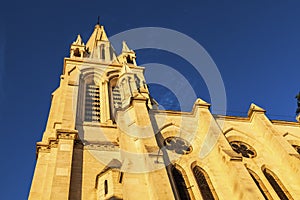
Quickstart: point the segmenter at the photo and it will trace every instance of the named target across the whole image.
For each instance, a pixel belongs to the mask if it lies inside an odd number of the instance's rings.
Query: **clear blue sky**
[[[0,91],[1,154],[2,158],[0,168],[1,178],[0,185],[2,199],[26,199],[29,191],[35,163],[35,142],[40,140],[45,126],[50,104],[51,93],[58,87],[59,79],[63,65],[63,57],[68,56],[70,44],[74,41],[79,32],[85,41],[91,33],[99,15],[108,35],[110,36],[129,29],[150,26],[170,28],[186,34],[201,44],[208,52],[215,62],[222,76],[225,85],[227,97],[228,114],[245,116],[250,104],[253,102],[267,110],[267,115],[272,119],[294,120],[295,116],[296,104],[295,96],[300,89],[299,80],[300,70],[300,1],[263,1],[259,0],[245,1],[202,1],[129,1],[125,2],[88,0],[84,1],[72,0],[32,1],[11,1],[1,2],[0,17]],[[210,101],[207,90],[201,77],[196,77],[184,69],[185,65],[190,65],[174,55],[161,51],[141,51],[137,52],[139,64],[154,62],[172,65],[189,79],[197,91],[197,95],[205,100]],[[172,105],[175,101],[162,101],[166,96],[164,91],[161,87],[154,95],[161,103]]]

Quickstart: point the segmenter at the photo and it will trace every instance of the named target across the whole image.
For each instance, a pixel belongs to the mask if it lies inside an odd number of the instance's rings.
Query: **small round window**
[[[255,152],[254,148],[247,144],[243,142],[239,141],[234,141],[230,142],[230,144],[232,148],[236,153],[240,154],[244,157],[248,158],[252,158],[256,156],[256,150]]]
[[[191,147],[190,143],[182,138],[172,136],[174,137],[169,137],[164,140],[164,145],[166,148],[167,149],[174,152],[178,154],[188,154],[192,151],[192,147]]]

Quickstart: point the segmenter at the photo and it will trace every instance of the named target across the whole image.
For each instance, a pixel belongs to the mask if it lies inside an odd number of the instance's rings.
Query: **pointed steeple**
[[[87,42],[86,45],[87,57],[96,61],[104,62],[107,63],[111,63],[116,60],[117,60],[117,57],[113,48],[107,36],[103,26],[101,26],[98,22],[95,26],[94,30]]]
[[[85,44],[82,42],[82,40],[81,36],[82,35],[78,34],[76,41],[73,42],[73,45],[80,45],[80,46]]]
[[[122,44],[122,51],[120,55],[118,57],[118,61],[122,64],[126,63],[127,64],[132,64],[136,66],[136,59],[135,61],[136,57],[135,52],[129,48],[125,41],[123,41]]]
[[[105,32],[104,27],[99,24],[96,24],[96,25],[93,32],[88,41],[86,45],[86,46],[89,51],[89,52],[93,51],[94,47],[95,49],[97,45],[98,47],[98,43],[101,41],[105,42],[109,42],[108,38]]]
[[[125,40],[124,42],[123,40],[122,45],[122,53],[129,53],[134,51],[130,50]]]
[[[77,38],[76,39],[72,44],[70,48],[70,57],[73,58],[83,58],[85,54],[85,46],[80,35],[78,34]]]

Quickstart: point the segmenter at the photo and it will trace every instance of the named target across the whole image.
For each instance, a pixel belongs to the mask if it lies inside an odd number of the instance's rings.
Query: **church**
[[[300,123],[268,119],[264,109],[254,104],[250,104],[247,117],[214,115],[210,112],[210,104],[200,99],[196,99],[191,112],[160,110],[156,101],[151,97],[144,75],[145,67],[137,65],[135,52],[123,41],[121,54],[117,55],[112,46],[102,25],[97,24],[86,44],[80,36],[71,44],[69,57],[65,58],[59,87],[52,93],[52,101],[47,123],[42,139],[36,145],[36,165],[28,199],[83,200],[134,200],[139,199],[164,200],[253,200],[259,199],[276,200],[283,199],[296,200],[300,198]]]

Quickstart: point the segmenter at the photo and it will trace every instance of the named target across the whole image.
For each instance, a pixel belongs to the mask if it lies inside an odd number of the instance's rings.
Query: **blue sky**
[[[75,40],[79,32],[86,42],[97,20],[97,16],[101,17],[101,24],[105,25],[106,33],[110,36],[129,29],[149,26],[169,28],[183,33],[194,39],[204,47],[216,64],[222,76],[225,86],[227,98],[227,111],[229,115],[245,116],[252,101],[267,110],[267,115],[272,119],[294,120],[296,107],[295,95],[299,92],[300,56],[300,1],[261,1],[257,0],[247,1],[177,1],[139,1],[121,2],[86,0],[88,1],[55,1],[32,1],[13,1],[2,3],[0,11],[0,117],[2,142],[1,147],[2,162],[0,167],[1,179],[1,195],[3,199],[26,199],[29,191],[35,163],[35,142],[40,140],[45,126],[49,109],[51,94],[58,86],[63,64],[63,57],[68,56],[70,44]],[[137,63],[142,64],[152,62],[161,63],[173,67],[186,77],[194,88],[198,97],[210,102],[209,94],[203,79],[195,74],[189,63],[174,54],[157,50],[138,50],[137,55]],[[178,109],[175,99],[165,94],[170,94],[167,89],[154,84],[150,87],[155,98],[166,107]],[[183,110],[190,110],[188,104]]]

